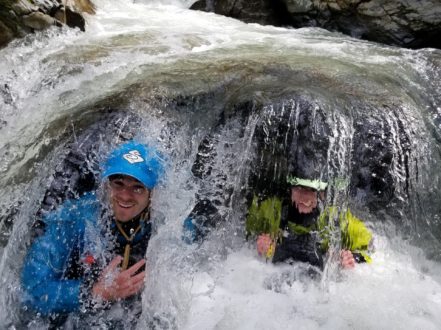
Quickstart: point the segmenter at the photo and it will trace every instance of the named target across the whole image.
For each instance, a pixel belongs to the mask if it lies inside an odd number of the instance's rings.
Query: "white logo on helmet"
[[[123,158],[127,160],[128,162],[132,164],[137,163],[145,161],[144,160],[141,156],[138,150],[133,150],[123,155]]]

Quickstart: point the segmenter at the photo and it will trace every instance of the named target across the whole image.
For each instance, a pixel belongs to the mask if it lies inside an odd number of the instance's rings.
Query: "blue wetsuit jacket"
[[[44,315],[55,313],[67,313],[79,310],[82,300],[85,290],[87,295],[90,291],[92,269],[101,271],[107,264],[109,260],[109,253],[118,253],[115,249],[115,243],[113,243],[113,251],[109,251],[109,238],[99,221],[102,217],[102,208],[94,193],[88,193],[79,199],[66,201],[57,209],[49,214],[44,218],[45,228],[44,234],[35,239],[25,259],[21,279],[23,288],[25,292],[24,303]],[[150,222],[142,221],[140,230],[133,239],[132,247],[136,247],[140,255],[144,256],[151,233],[151,227]],[[114,231],[116,246],[123,246],[127,243],[122,235]],[[113,220],[109,227],[115,226]]]

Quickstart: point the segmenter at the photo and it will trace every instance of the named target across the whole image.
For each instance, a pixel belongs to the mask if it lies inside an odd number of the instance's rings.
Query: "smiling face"
[[[150,200],[150,191],[141,183],[137,180],[129,176],[123,175],[109,177],[109,192],[110,203],[116,220],[123,222],[127,222],[135,217],[145,210],[149,204]]]
[[[310,188],[299,186],[295,186],[291,188],[291,198],[292,202],[295,206],[298,209],[299,213],[307,214],[312,212],[317,206],[318,200],[318,195],[316,191]]]

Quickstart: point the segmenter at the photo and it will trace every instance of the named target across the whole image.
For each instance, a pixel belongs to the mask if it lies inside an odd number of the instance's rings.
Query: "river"
[[[47,329],[47,321],[37,316],[23,316],[19,275],[33,223],[49,188],[72,144],[92,146],[98,157],[126,131],[143,141],[154,145],[166,155],[169,163],[167,176],[152,198],[153,219],[158,218],[157,233],[151,241],[147,254],[149,270],[138,328],[150,327],[188,329],[395,329],[438,329],[441,325],[441,253],[441,177],[439,169],[441,157],[441,51],[432,49],[408,50],[363,41],[315,28],[290,29],[244,23],[214,14],[187,10],[193,1],[116,1],[96,0],[97,14],[87,17],[87,32],[55,28],[16,40],[0,51],[0,174],[0,220],[1,244],[0,327],[14,329],[23,327]],[[354,270],[341,271],[331,265],[322,277],[312,279],[306,265],[274,265],[258,257],[251,244],[244,239],[241,191],[254,164],[253,133],[269,123],[282,122],[285,114],[297,116],[304,111],[325,117],[329,138],[326,154],[329,160],[328,171],[331,175],[351,177],[350,190],[327,197],[329,202],[349,206],[374,232],[373,264],[359,264]],[[183,220],[195,204],[195,194],[202,192],[218,196],[224,191],[230,192],[222,209],[227,220],[200,245],[187,245],[181,240]],[[217,155],[212,160],[213,174],[206,180],[194,177],[191,171],[201,140],[212,135]],[[112,316],[121,317],[122,309],[114,308]],[[97,329],[105,327],[104,321],[94,320]],[[314,129],[320,130],[320,120],[313,118]],[[74,327],[79,321],[73,317],[69,322]]]

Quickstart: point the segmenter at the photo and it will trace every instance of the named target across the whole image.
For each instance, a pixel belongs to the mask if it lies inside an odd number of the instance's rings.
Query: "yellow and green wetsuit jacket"
[[[332,232],[336,233],[332,228],[332,224],[336,222],[339,227],[341,236],[341,248],[352,251],[356,262],[370,262],[371,260],[368,254],[368,249],[372,239],[372,234],[363,223],[351,213],[349,209],[339,214],[336,207],[328,207],[321,213],[317,207],[311,214],[300,214],[292,204],[290,200],[283,200],[277,197],[268,198],[261,201],[255,196],[249,209],[246,222],[247,236],[257,236],[265,233],[270,234],[276,243],[274,249],[268,253],[269,258],[273,253],[273,263],[288,260],[308,262],[313,265],[323,267],[323,256],[327,252]]]

